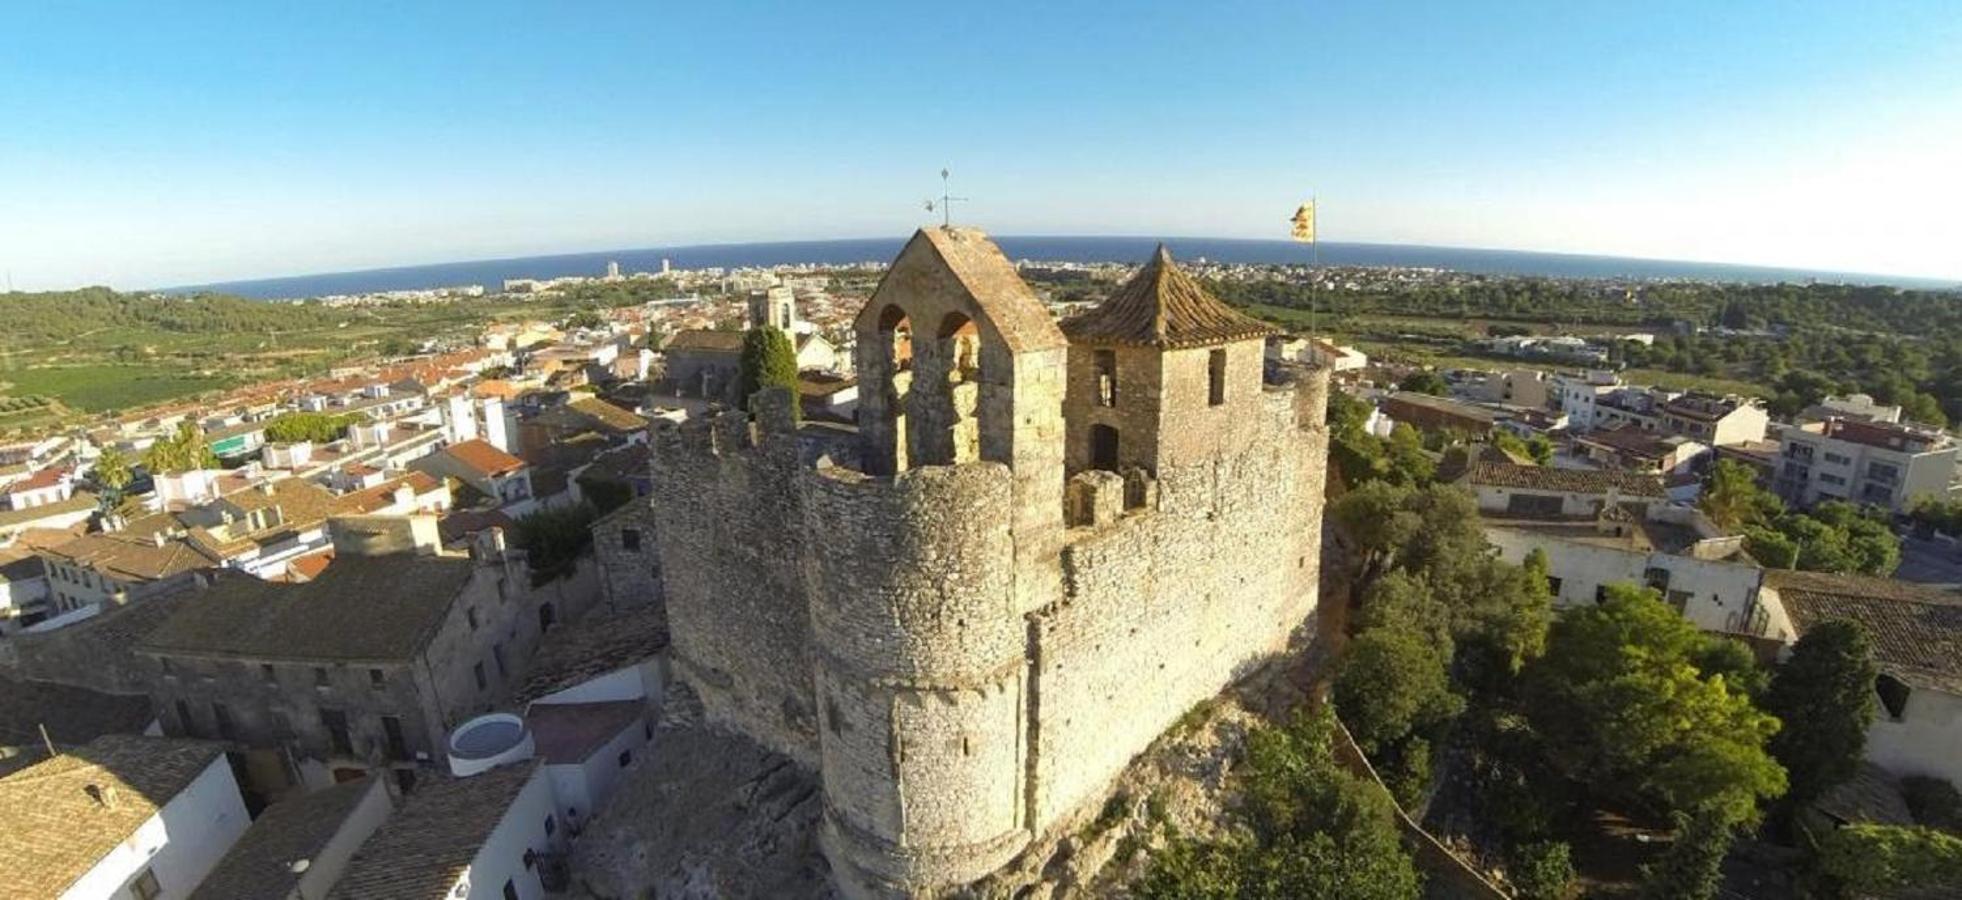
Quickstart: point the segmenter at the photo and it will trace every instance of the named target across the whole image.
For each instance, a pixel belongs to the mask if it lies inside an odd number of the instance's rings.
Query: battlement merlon
[[[1292,389],[1295,397],[1296,425],[1303,430],[1325,430],[1326,424],[1328,393],[1330,389],[1331,372],[1327,367],[1306,363],[1269,361],[1262,384],[1269,390]]]
[[[700,416],[692,416],[678,424],[658,419],[649,426],[650,447],[658,461],[673,462],[685,457],[707,457],[743,453],[784,441],[796,441],[797,425],[791,406],[797,402],[794,394],[783,387],[769,387],[757,392],[751,399],[752,413],[712,404]]]

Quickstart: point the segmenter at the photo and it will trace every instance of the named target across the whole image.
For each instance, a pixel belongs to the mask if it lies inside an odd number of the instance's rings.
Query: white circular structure
[[[507,713],[490,713],[466,721],[452,732],[447,742],[449,762],[452,774],[459,777],[471,776],[508,763],[530,758],[535,751],[533,738],[521,717]]]

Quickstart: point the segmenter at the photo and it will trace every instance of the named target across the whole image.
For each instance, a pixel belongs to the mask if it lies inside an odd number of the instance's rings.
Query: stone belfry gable
[[[920,332],[935,323],[925,322],[927,312],[959,312],[995,334],[1011,353],[1020,353],[1062,347],[1064,340],[1052,317],[998,247],[978,228],[935,227],[918,230],[891,265],[856,320],[855,329],[861,333],[879,330],[879,318],[891,306],[911,307],[927,300],[932,309],[905,309]]]
[[[1217,299],[1175,264],[1167,248],[1161,243],[1153,256],[1133,278],[1095,308],[1065,321],[1061,328],[1072,342],[1177,349],[1259,338],[1278,333],[1274,327],[1236,311]]]

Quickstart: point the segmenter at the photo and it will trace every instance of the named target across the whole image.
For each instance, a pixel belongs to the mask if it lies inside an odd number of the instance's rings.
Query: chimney
[[[117,808],[119,799],[114,786],[105,786],[92,783],[84,786],[83,790],[96,804],[100,809],[113,810]]]

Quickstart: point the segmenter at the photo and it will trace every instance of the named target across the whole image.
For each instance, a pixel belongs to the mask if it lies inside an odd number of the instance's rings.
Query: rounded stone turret
[[[807,555],[806,582],[811,602],[822,769],[827,803],[826,845],[847,894],[863,896],[918,892],[971,881],[997,869],[1025,845],[1022,726],[1026,686],[1026,627],[1015,606],[1015,548],[1009,532],[1015,487],[1007,466],[977,462],[954,466],[930,466],[882,479],[835,468],[814,471],[804,481],[806,527],[815,538]]]

